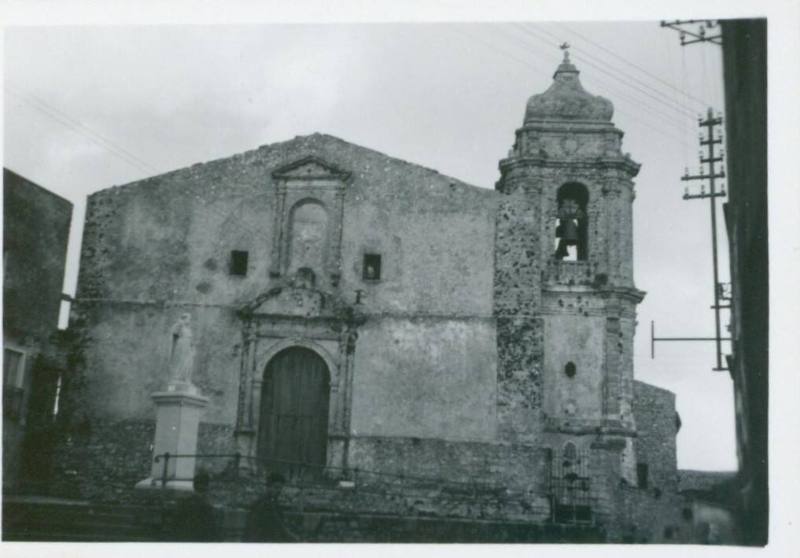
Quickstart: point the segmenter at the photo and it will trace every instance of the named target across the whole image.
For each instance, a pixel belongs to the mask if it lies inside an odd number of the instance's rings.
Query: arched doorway
[[[266,367],[262,385],[258,451],[260,461],[270,470],[281,471],[290,478],[320,476],[326,462],[330,377],[330,373],[324,360],[312,350],[301,347],[292,347],[283,350],[270,360]]]

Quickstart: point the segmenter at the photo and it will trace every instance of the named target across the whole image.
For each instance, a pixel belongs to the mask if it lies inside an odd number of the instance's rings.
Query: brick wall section
[[[636,419],[638,434],[636,441],[636,453],[638,462],[648,464],[650,487],[659,489],[664,493],[677,493],[678,484],[676,448],[677,416],[675,409],[675,395],[669,391],[638,381],[634,381],[634,415]]]
[[[539,244],[539,235],[540,224],[536,219],[538,208],[536,201],[517,194],[506,196],[498,205],[495,234],[494,311],[497,316],[533,316],[539,311],[541,303],[540,283],[543,260],[548,256],[542,254]]]
[[[124,420],[110,423],[94,422],[88,431],[61,438],[58,443],[56,469],[50,493],[55,496],[86,499],[97,502],[128,502],[140,500],[140,495],[134,491],[134,484],[150,476],[153,455],[151,447],[155,432],[155,422],[144,420]],[[216,424],[200,423],[198,439],[198,454],[235,454],[231,427]],[[234,461],[229,458],[204,458],[197,461],[197,467],[202,468],[217,476],[229,473]]]
[[[541,429],[543,341],[543,322],[541,318],[523,316],[497,317],[497,354],[498,362],[497,399],[498,433],[501,439],[515,442],[536,443]]]
[[[433,478],[440,482],[475,483],[479,485],[528,491],[532,493],[544,494],[546,476],[546,450],[542,447],[521,444],[450,441],[433,439],[358,437],[351,440],[351,457],[350,466],[369,471],[381,471],[389,474]]]
[[[643,490],[627,486],[621,489],[617,499],[619,508],[624,511],[624,523],[618,526],[610,540],[615,542],[650,543],[664,544],[685,543],[693,542],[693,532],[691,523],[682,518],[681,512],[685,503],[684,499],[674,493],[664,492],[659,495],[652,490]]]
[[[682,492],[684,491],[705,492],[713,492],[715,488],[735,480],[736,472],[732,471],[728,472],[716,471],[678,470],[678,490]]]
[[[75,497],[97,501],[124,502],[133,499],[133,485],[149,475],[152,453],[150,447],[154,438],[155,422],[134,420],[105,423],[98,422],[61,438],[57,452],[59,457],[55,465],[54,483],[50,491],[54,496]]]
[[[541,423],[539,414],[542,402],[542,320],[536,316],[542,306],[540,285],[543,260],[539,243],[539,224],[536,219],[537,209],[535,201],[516,193],[505,197],[498,206],[495,235],[494,298],[494,313],[497,318],[497,408],[499,438],[513,442],[533,443],[537,439]]]
[[[677,491],[677,468],[675,439],[677,430],[674,393],[639,381],[633,381],[633,410],[636,422],[638,435],[635,441],[636,462],[648,464],[648,487],[642,488],[627,482],[622,482],[614,489],[613,504],[614,513],[609,520],[609,540],[618,542],[653,543],[668,543],[691,542],[691,527],[680,517],[684,501]]]
[[[513,444],[498,445],[477,443],[406,439],[361,439],[354,451],[356,488],[349,490],[336,487],[338,472],[332,471],[328,480],[288,485],[281,500],[288,511],[301,514],[329,514],[330,525],[312,534],[320,540],[371,541],[394,535],[400,540],[418,540],[413,527],[405,523],[415,518],[442,519],[506,523],[523,522],[546,530],[551,508],[545,496],[548,470],[543,449]],[[154,425],[129,421],[93,431],[86,442],[73,444],[70,451],[62,452],[64,467],[82,467],[87,476],[80,485],[80,496],[98,502],[157,502],[158,493],[134,491],[132,486],[148,474],[150,461],[149,442],[152,438]],[[667,493],[655,498],[654,492],[628,487],[621,491],[617,484],[618,451],[597,449],[592,454],[592,478],[596,524],[614,540],[678,542],[678,530],[674,530],[673,539],[664,539],[665,528],[679,523],[680,502]],[[207,460],[203,466],[212,472],[211,501],[228,512],[247,509],[263,492],[263,478],[258,472],[232,471],[229,460]],[[202,424],[200,452],[227,452],[226,439],[229,435],[217,426]],[[386,523],[378,529],[367,516],[390,516],[397,525],[406,525],[393,535]],[[441,541],[461,538],[441,525],[430,532]],[[129,449],[123,451],[115,442],[120,435],[131,441]],[[335,533],[330,526],[352,520],[339,533]],[[62,490],[59,495],[76,497],[77,493]],[[76,478],[74,472],[64,471],[63,478]],[[508,540],[522,540],[519,535],[508,535]],[[390,474],[374,475],[372,469]],[[637,531],[631,531],[632,524],[640,525]],[[420,466],[410,469],[408,463],[416,463]]]

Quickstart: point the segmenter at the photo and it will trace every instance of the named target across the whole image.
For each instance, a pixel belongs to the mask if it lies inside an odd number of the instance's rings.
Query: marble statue
[[[181,315],[180,319],[176,322],[171,331],[171,349],[169,363],[169,384],[187,384],[191,385],[191,378],[194,366],[195,354],[195,349],[191,327],[191,315],[187,313]]]

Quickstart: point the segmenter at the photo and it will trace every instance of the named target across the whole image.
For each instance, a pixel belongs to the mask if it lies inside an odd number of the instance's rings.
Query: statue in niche
[[[191,315],[187,313],[183,313],[171,330],[171,348],[169,362],[169,378],[168,382],[170,386],[179,385],[183,385],[192,386],[191,378],[194,366],[195,354],[195,348],[193,340],[193,335],[191,327]]]

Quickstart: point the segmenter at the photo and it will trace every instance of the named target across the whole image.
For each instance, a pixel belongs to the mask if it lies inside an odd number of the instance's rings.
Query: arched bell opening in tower
[[[587,209],[588,199],[588,193],[586,187],[577,183],[569,183],[560,187],[557,196],[557,218],[555,230],[555,251],[554,256],[556,260],[573,261],[587,260],[588,255],[588,241],[587,237],[588,225]]]

